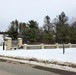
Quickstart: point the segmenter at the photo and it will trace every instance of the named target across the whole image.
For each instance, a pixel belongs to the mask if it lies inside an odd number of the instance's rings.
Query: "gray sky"
[[[31,20],[36,20],[39,24],[39,26],[42,26],[43,25],[44,17],[47,15],[49,15],[51,19],[52,20],[63,11],[65,12],[67,16],[72,17],[76,17],[76,0],[0,0],[0,30],[3,31],[7,29],[8,25],[10,25],[10,22],[16,19],[21,22],[26,22],[26,23]]]

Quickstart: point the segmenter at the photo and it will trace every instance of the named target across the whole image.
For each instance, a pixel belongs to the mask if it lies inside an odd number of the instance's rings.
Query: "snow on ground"
[[[61,48],[62,49],[57,48],[59,49],[39,49],[29,50],[25,50],[21,49],[8,51],[2,49],[2,47],[0,47],[0,55],[10,56],[15,57],[28,58],[35,58],[40,59],[47,60],[51,61],[49,60],[54,60],[66,62],[71,62],[76,64],[76,48],[65,48],[65,54],[63,54],[63,49]]]
[[[0,48],[0,56],[5,56],[12,57],[23,58],[27,59],[25,58],[35,58],[39,60],[42,60],[47,61],[45,60],[50,61],[57,61],[62,63],[63,61],[65,65],[65,61],[66,62],[70,63],[75,64],[75,65],[74,69],[76,73],[76,48],[65,48],[65,54],[63,54],[63,49],[62,48],[60,49],[61,48],[53,49],[39,49],[25,50],[21,49],[13,50],[9,50],[7,51],[2,49],[2,45]],[[57,67],[57,65],[53,66],[56,67]]]

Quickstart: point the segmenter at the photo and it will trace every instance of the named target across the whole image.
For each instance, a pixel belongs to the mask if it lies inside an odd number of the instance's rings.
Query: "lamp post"
[[[65,52],[65,47],[64,42],[65,44],[64,39],[63,37],[63,39],[63,55]],[[63,36],[64,38],[64,35]]]
[[[63,42],[63,55],[65,53],[65,49],[64,44]]]
[[[3,50],[5,50],[5,33],[3,36]]]

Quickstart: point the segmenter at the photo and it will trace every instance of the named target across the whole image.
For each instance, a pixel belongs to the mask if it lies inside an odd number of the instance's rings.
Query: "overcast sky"
[[[47,15],[49,15],[51,19],[52,20],[63,11],[64,11],[67,16],[72,17],[76,17],[76,0],[0,0],[0,30],[3,31],[7,29],[7,28],[10,24],[10,22],[16,19],[21,22],[25,22],[27,23],[28,21],[33,20],[37,21],[39,24],[39,26],[42,26],[43,25],[44,17]]]

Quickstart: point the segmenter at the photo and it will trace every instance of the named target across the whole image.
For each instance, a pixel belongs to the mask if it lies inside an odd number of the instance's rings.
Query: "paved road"
[[[68,72],[60,70],[49,68],[42,67],[34,65],[27,64],[23,64],[16,62],[10,62],[4,61],[0,61],[0,75],[76,75],[76,73]]]

